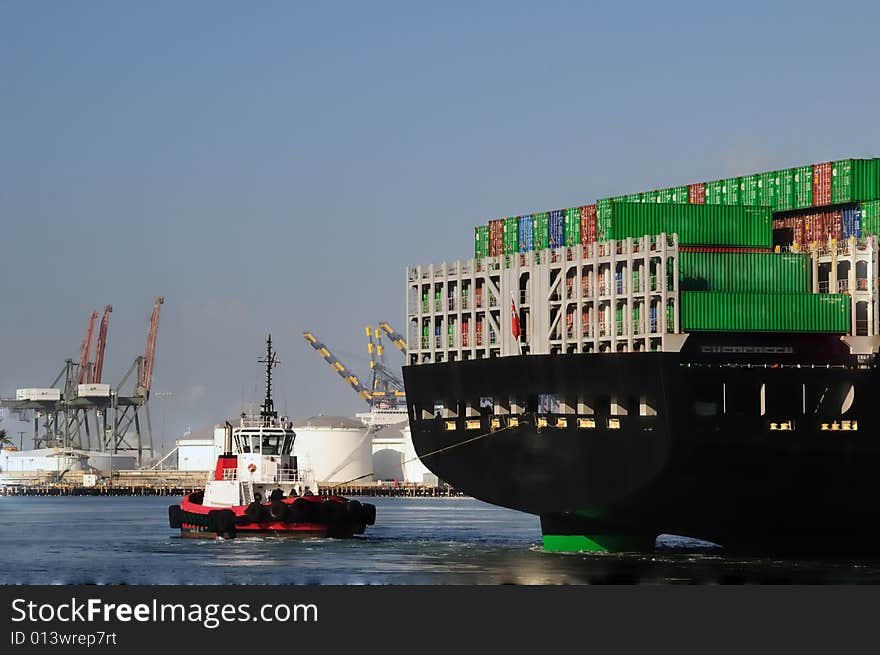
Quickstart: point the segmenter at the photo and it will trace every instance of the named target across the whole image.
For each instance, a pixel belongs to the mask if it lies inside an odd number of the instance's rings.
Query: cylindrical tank
[[[296,434],[294,445],[294,453],[298,459],[299,468],[312,470],[315,478],[318,482],[339,482],[354,481],[359,483],[372,482],[372,459],[371,436],[366,425],[359,421],[350,418],[334,416],[315,416],[294,427]]]

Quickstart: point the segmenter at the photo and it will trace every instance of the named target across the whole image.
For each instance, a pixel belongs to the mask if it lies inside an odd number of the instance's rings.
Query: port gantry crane
[[[396,411],[405,410],[405,395],[403,382],[384,362],[384,347],[382,343],[382,333],[380,329],[367,326],[365,332],[368,342],[368,351],[370,358],[371,384],[369,389],[364,386],[357,377],[338,360],[322,342],[318,341],[312,332],[303,332],[304,338],[318,353],[355,391],[373,410],[387,410]],[[380,323],[380,327],[388,333],[397,347],[405,352],[406,344],[387,323]],[[392,334],[397,336],[402,345],[398,342]]]
[[[97,449],[104,452],[136,452],[140,466],[145,455],[152,456],[152,438],[148,403],[154,365],[160,308],[165,299],[159,295],[154,302],[144,355],[137,356],[116,388],[101,385],[105,352],[112,306],[106,304],[98,332],[94,362],[89,361],[97,314],[97,310],[90,314],[85,340],[81,344],[79,362],[69,359],[49,387],[61,389],[60,400],[30,399],[3,400],[0,405],[15,412],[21,417],[34,415],[34,448],[60,447],[88,450]],[[136,369],[137,379],[131,394],[121,391]],[[145,436],[141,431],[139,411],[142,407],[147,423]],[[93,413],[96,428],[93,441],[90,417]]]

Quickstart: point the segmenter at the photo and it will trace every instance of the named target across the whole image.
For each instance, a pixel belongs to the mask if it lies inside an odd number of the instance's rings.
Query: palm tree
[[[7,437],[7,433],[5,429],[0,429],[0,451],[2,451],[3,447],[8,445],[14,447],[14,443],[9,439]]]

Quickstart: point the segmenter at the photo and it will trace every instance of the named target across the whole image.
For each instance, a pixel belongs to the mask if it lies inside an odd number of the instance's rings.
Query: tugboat
[[[311,471],[299,469],[293,447],[296,434],[289,419],[277,416],[271,395],[272,371],[277,362],[277,353],[272,350],[272,335],[268,335],[266,357],[257,360],[266,365],[266,395],[258,417],[241,414],[239,427],[226,423],[224,451],[217,459],[216,466],[204,489],[187,495],[180,504],[169,506],[169,522],[172,529],[180,529],[183,537],[208,538],[231,538],[239,534],[262,534],[297,537],[348,537],[364,533],[366,526],[375,524],[375,506],[335,495],[322,495]]]

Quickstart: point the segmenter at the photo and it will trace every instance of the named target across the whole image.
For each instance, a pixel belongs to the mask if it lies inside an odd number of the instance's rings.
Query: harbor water
[[[543,552],[538,517],[488,505],[469,498],[370,498],[377,506],[377,522],[361,537],[345,540],[301,540],[267,537],[240,537],[230,541],[183,539],[168,526],[167,506],[177,499],[166,497],[0,497],[0,513],[7,527],[0,535],[0,550],[3,556],[0,584],[318,584],[322,585],[393,584],[794,583],[880,583],[880,556],[875,560],[789,560],[726,556],[718,551],[692,552],[694,543],[670,537],[661,538],[659,551],[649,555],[567,554]]]

